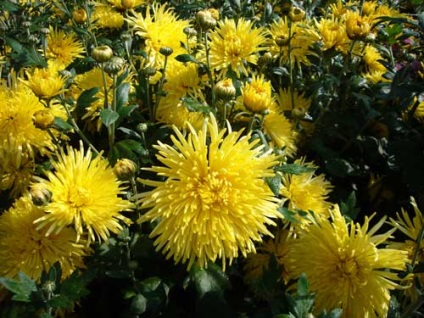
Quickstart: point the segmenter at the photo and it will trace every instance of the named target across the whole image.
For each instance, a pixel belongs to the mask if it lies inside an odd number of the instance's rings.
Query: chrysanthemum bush
[[[0,5],[0,317],[6,317],[276,317],[417,317],[423,314],[424,222],[422,211],[424,200],[424,9],[421,1],[236,1],[163,1],[123,0],[29,1],[5,0]]]

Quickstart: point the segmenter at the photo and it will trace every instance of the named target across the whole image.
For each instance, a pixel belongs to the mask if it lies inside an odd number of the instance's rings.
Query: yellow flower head
[[[28,152],[32,157],[35,151],[39,150],[42,154],[54,149],[55,147],[48,132],[35,127],[33,120],[33,116],[37,111],[45,109],[44,105],[38,99],[25,85],[17,85],[16,88],[0,87],[0,144],[13,152],[15,147],[22,147],[22,152]],[[55,116],[66,119],[66,114],[64,108],[54,103],[51,108]],[[11,135],[13,138],[13,145],[9,143]]]
[[[77,268],[84,267],[83,258],[89,254],[90,250],[81,241],[78,245],[75,241],[77,233],[71,228],[65,228],[59,233],[50,236],[46,236],[46,230],[37,229],[34,221],[44,215],[44,211],[42,207],[35,206],[32,202],[29,196],[23,196],[15,202],[11,208],[0,216],[0,276],[12,278],[16,278],[19,272],[23,272],[34,280],[39,280],[43,271],[48,272],[51,266],[59,261],[62,271],[62,278],[66,278]]]
[[[293,124],[286,118],[282,112],[275,111],[275,107],[264,117],[263,125],[265,133],[271,137],[273,143],[279,148],[284,148],[285,154],[286,155],[292,158],[295,154],[297,149],[296,142],[298,134],[294,128]]]
[[[318,22],[316,22],[317,28],[321,36],[323,45],[323,50],[334,49],[343,53],[347,53],[351,41],[348,36],[346,30],[346,25],[344,21],[332,18],[328,18],[326,19],[322,19]]]
[[[282,178],[282,184],[280,192],[283,197],[282,201],[283,203],[288,202],[288,209],[292,211],[301,210],[305,212],[312,211],[316,217],[328,217],[328,208],[332,205],[326,200],[333,187],[330,182],[326,180],[324,175],[315,175],[315,171],[317,168],[312,162],[305,163],[303,158],[295,161],[296,164],[299,164],[311,169],[312,171],[299,174],[285,174]],[[303,224],[309,221],[305,218],[298,216],[297,219]]]
[[[38,98],[43,99],[49,100],[54,97],[66,91],[65,87],[66,79],[64,76],[60,75],[58,68],[53,64],[46,68],[35,68],[30,71],[32,72],[26,72],[27,80],[22,82],[29,87]]]
[[[320,40],[320,37],[316,30],[311,26],[300,22],[291,22],[285,17],[273,23],[270,27],[269,33],[271,38],[268,40],[269,50],[273,57],[280,57],[283,64],[288,64],[290,60],[293,66],[296,63],[300,68],[300,64],[311,65],[308,56],[317,55],[312,49],[312,45]],[[289,36],[291,33],[290,50],[289,49]],[[291,53],[291,57],[289,57],[289,50]],[[282,43],[278,41],[284,41]],[[290,28],[290,23],[291,25],[291,31]]]
[[[408,255],[409,263],[412,263],[415,251],[418,249],[417,257],[414,265],[424,261],[424,256],[423,252],[424,246],[424,242],[420,240],[420,246],[417,245],[421,231],[424,225],[424,220],[423,215],[417,205],[415,199],[411,197],[411,204],[413,208],[414,214],[412,218],[406,209],[402,209],[401,214],[397,213],[397,219],[390,218],[390,222],[394,227],[402,232],[407,238],[402,242],[390,242],[389,247],[394,249],[407,251]],[[413,302],[418,299],[417,287],[409,283],[411,282],[408,278],[407,280],[411,288],[407,288],[406,295],[410,296]],[[417,273],[409,278],[417,277],[422,285],[424,282],[424,273]]]
[[[250,111],[254,113],[260,113],[272,107],[274,101],[272,95],[271,87],[271,83],[265,80],[264,75],[259,75],[257,76],[253,75],[251,82],[245,84],[242,90],[241,100],[245,108]]]
[[[394,281],[399,279],[396,273],[390,270],[404,271],[408,252],[395,249],[377,247],[384,242],[392,235],[394,229],[382,234],[376,234],[385,221],[385,217],[369,230],[370,219],[366,217],[363,225],[346,222],[337,205],[331,212],[331,220],[321,218],[318,222],[300,230],[297,239],[291,241],[290,249],[284,261],[290,276],[295,279],[305,272],[310,286],[310,290],[315,293],[315,311],[320,314],[324,309],[329,310],[340,307],[343,309],[342,318],[366,318],[387,317],[390,298],[390,291],[399,286]]]
[[[89,241],[107,240],[111,232],[117,234],[122,230],[122,226],[119,222],[131,223],[129,219],[120,214],[121,211],[129,210],[131,206],[130,202],[119,197],[123,193],[122,182],[118,181],[107,160],[98,155],[94,160],[89,149],[85,154],[82,145],[79,151],[68,146],[66,155],[62,149],[58,155],[58,161],[53,163],[54,171],[46,171],[47,179],[37,178],[38,183],[32,184],[31,188],[46,190],[51,193],[51,200],[45,207],[46,214],[35,221],[38,225],[37,229],[47,227],[46,235],[56,235],[69,225],[73,225],[77,233],[77,241],[87,230]]]
[[[288,275],[283,262],[289,250],[289,242],[291,235],[289,229],[280,229],[276,234],[274,238],[270,238],[264,242],[257,248],[257,252],[248,255],[244,266],[244,270],[246,273],[245,280],[248,282],[254,282],[262,277],[264,271],[268,269],[271,257],[274,257],[278,265],[282,270],[282,277],[285,282],[288,280]]]
[[[365,63],[367,71],[370,73],[386,72],[387,70],[385,66],[379,61],[384,59],[377,49],[373,46],[372,45],[368,45],[364,47],[363,60]]]
[[[281,111],[292,111],[296,110],[300,113],[306,113],[310,106],[312,101],[303,95],[298,92],[294,91],[293,94],[293,99],[290,90],[286,89],[280,89],[277,99],[278,104]]]
[[[146,1],[144,0],[107,0],[112,6],[121,11],[138,7],[146,3]]]
[[[371,21],[365,17],[363,17],[358,13],[360,12],[348,11],[346,15],[346,30],[348,37],[352,40],[365,38],[370,32],[371,28]]]
[[[163,67],[164,57],[159,50],[163,47],[171,48],[173,52],[170,57],[173,57],[186,52],[181,46],[181,43],[186,43],[186,36],[183,30],[189,26],[189,21],[179,20],[173,12],[164,5],[153,5],[151,13],[148,9],[145,17],[140,13],[134,13],[133,17],[128,18],[128,22],[136,34],[145,39],[145,45],[144,49],[147,53],[149,57],[149,65],[158,68]]]
[[[109,5],[100,3],[96,3],[92,14],[92,18],[95,26],[99,28],[112,29],[117,29],[121,28],[124,24],[124,18],[122,14],[116,11]]]
[[[50,27],[50,31],[47,37],[47,49],[46,53],[47,59],[57,65],[58,69],[64,69],[69,65],[77,58],[82,57],[84,52],[84,48],[73,33],[67,32]]]
[[[35,167],[34,161],[29,154],[28,151],[24,151],[22,145],[18,145],[12,135],[8,140],[4,140],[2,144],[0,144],[0,191],[2,191],[10,189],[10,196],[15,198],[21,195],[22,191],[26,189],[28,186],[32,177]]]
[[[190,131],[186,137],[174,127],[175,134],[172,138],[173,146],[160,143],[155,147],[159,152],[156,158],[165,165],[148,168],[166,180],[162,181],[141,180],[144,184],[154,187],[152,191],[141,194],[139,202],[142,208],[150,209],[139,220],[139,222],[151,221],[157,223],[150,237],[156,237],[155,245],[176,262],[188,263],[188,269],[196,262],[201,267],[206,267],[209,262],[221,257],[224,270],[227,258],[230,262],[240,254],[244,256],[255,251],[254,241],[261,241],[264,234],[270,235],[267,224],[275,225],[273,219],[279,217],[275,198],[263,178],[274,175],[271,167],[277,163],[277,157],[269,152],[263,154],[263,147],[257,145],[258,141],[249,142],[249,136],[241,137],[241,132],[230,132],[225,136],[226,129],[219,130],[215,118],[211,115],[210,121],[206,120],[202,130],[197,132],[189,125]]]
[[[211,68],[225,73],[229,67],[239,76],[241,74],[248,75],[248,67],[247,63],[256,64],[258,59],[258,53],[266,48],[263,47],[266,41],[263,29],[259,28],[254,28],[252,22],[240,18],[237,23],[233,20],[226,19],[218,23],[218,27],[210,34],[211,43],[210,44],[210,58]]]

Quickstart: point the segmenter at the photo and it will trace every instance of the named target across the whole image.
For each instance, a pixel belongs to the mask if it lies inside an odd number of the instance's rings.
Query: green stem
[[[162,96],[162,92],[165,81],[166,75],[166,71],[168,60],[168,56],[165,56],[164,65],[162,75],[160,80],[158,89],[157,93],[159,93],[157,97],[156,101],[153,105],[153,118],[150,119],[154,121],[156,118],[156,113],[157,109],[159,106],[160,100]]]
[[[108,128],[109,145],[109,149],[111,150],[113,146],[115,138],[115,123],[112,123]],[[113,76],[113,94],[112,107],[112,111],[116,112],[116,102],[117,96],[116,98],[117,89],[116,85],[117,81],[117,76],[115,73]]]
[[[212,106],[212,110],[213,108],[216,112],[216,100],[214,92],[214,82],[210,66],[210,50],[208,42],[208,33],[209,32],[205,31],[204,36],[205,46],[206,56],[207,68],[207,72],[211,88],[212,94],[212,102],[211,100]]]

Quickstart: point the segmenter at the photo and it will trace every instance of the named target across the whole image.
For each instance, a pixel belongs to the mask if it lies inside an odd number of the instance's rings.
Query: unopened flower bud
[[[31,22],[29,21],[23,21],[22,23],[22,27],[23,27],[27,29],[31,26]]]
[[[291,114],[293,118],[298,119],[302,119],[304,118],[306,114],[306,110],[302,107],[295,107],[294,109],[293,107]]]
[[[160,53],[161,54],[165,56],[169,56],[173,53],[173,49],[170,47],[161,47],[159,51]]]
[[[191,27],[187,27],[183,29],[183,31],[187,36],[192,37],[190,36],[195,36],[197,35],[197,31],[193,28]]]
[[[258,61],[258,64],[261,65],[265,65],[271,62],[272,62],[273,58],[272,59],[272,54],[269,52],[267,52],[261,56]]]
[[[222,80],[217,83],[214,88],[214,91],[218,100],[222,100],[226,101],[230,100],[234,98],[236,93],[236,90],[232,82],[232,80],[227,78],[227,79]]]
[[[124,9],[129,10],[127,9],[132,9],[135,5],[135,0],[121,0],[121,5]]]
[[[277,46],[282,47],[288,44],[289,42],[289,40],[288,36],[282,35],[278,35],[275,39],[275,44],[276,42]]]
[[[201,10],[203,11],[199,11],[196,15],[196,20],[200,27],[204,30],[209,30],[215,27],[217,22],[216,23],[216,19],[213,18],[211,13],[209,11]]]
[[[42,206],[50,202],[51,197],[51,193],[46,189],[41,187],[33,186],[30,190],[30,196],[33,203],[37,206]]]
[[[30,34],[28,38],[28,41],[33,44],[35,44],[39,42],[39,37],[35,36],[37,35],[31,34]]]
[[[213,8],[208,8],[210,9],[205,10],[210,13],[211,17],[216,20],[219,20],[220,16],[219,11],[217,9]]]
[[[155,75],[157,71],[156,68],[152,67],[147,67],[143,69],[143,72],[145,76],[149,77]]]
[[[132,178],[135,174],[137,167],[137,166],[134,162],[129,159],[124,158],[118,160],[113,168],[113,170],[115,174],[119,180],[128,180]]]
[[[116,74],[120,71],[125,63],[125,60],[120,57],[114,56],[108,61],[103,64],[103,68],[105,72],[109,74],[109,75]]]
[[[147,132],[148,128],[148,125],[145,123],[140,123],[140,125],[139,123],[137,127],[138,131],[140,131],[142,133]]]
[[[36,128],[40,129],[45,130],[49,128],[53,125],[55,117],[51,110],[49,109],[43,109],[35,112],[33,116],[33,122]]]
[[[289,12],[289,17],[291,21],[296,22],[301,21],[305,16],[305,11],[298,7],[292,7]]]
[[[47,35],[50,33],[50,29],[48,28],[41,28],[40,31],[42,34]]]
[[[76,23],[80,24],[84,23],[87,19],[87,13],[84,9],[80,8],[81,9],[77,9],[72,12],[73,19]]]
[[[127,32],[123,32],[120,36],[121,40],[125,42],[128,41],[130,41],[132,38],[131,34]]]
[[[46,293],[50,295],[53,294],[56,288],[56,286],[55,282],[51,281],[47,281],[43,284],[42,289],[45,293]]]
[[[98,47],[97,47],[92,50],[91,55],[98,63],[103,63],[108,61],[112,58],[113,54],[113,53],[112,49],[108,46],[107,45],[103,45]]]

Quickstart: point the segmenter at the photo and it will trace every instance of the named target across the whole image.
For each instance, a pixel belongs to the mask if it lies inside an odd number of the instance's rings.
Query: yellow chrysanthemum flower
[[[251,81],[244,84],[242,88],[242,94],[236,103],[242,103],[245,108],[250,111],[254,113],[260,113],[271,108],[274,102],[272,94],[271,82],[265,80],[264,75],[253,75]]]
[[[29,87],[38,98],[43,99],[49,100],[54,97],[66,91],[65,86],[66,81],[66,77],[62,76],[59,72],[58,68],[55,64],[51,64],[46,68],[35,68],[30,71],[26,71],[27,80],[22,82]]]
[[[315,172],[317,168],[312,162],[304,162],[304,158],[295,160],[295,164],[299,164],[311,169],[312,171],[299,174],[284,174],[282,178],[282,185],[280,189],[280,192],[283,197],[282,202],[283,204],[288,202],[288,209],[292,211],[300,210],[306,212],[312,211],[315,217],[328,217],[328,209],[332,204],[326,201],[326,200],[333,187],[330,182],[326,180],[324,174],[316,175]],[[303,225],[312,218],[306,218],[299,216],[295,216]]]
[[[176,262],[188,263],[188,269],[195,263],[206,268],[209,262],[221,257],[224,270],[227,260],[231,263],[240,253],[244,256],[255,251],[254,242],[262,242],[262,235],[271,235],[266,225],[275,225],[273,219],[279,217],[276,200],[263,178],[274,175],[272,168],[277,162],[277,157],[269,152],[263,154],[263,147],[259,146],[257,140],[250,142],[249,136],[241,137],[241,132],[230,132],[225,136],[226,129],[220,130],[212,114],[210,120],[206,120],[202,130],[197,132],[189,125],[190,131],[186,137],[174,127],[175,135],[171,137],[173,146],[160,143],[155,147],[159,152],[156,158],[165,165],[147,169],[166,179],[162,181],[140,180],[145,184],[155,188],[151,191],[140,195],[141,208],[149,210],[139,220],[139,222],[151,221],[156,223],[150,237],[156,237],[155,245]]]
[[[307,24],[300,22],[292,23],[285,17],[271,24],[269,31],[270,37],[268,41],[269,51],[275,58],[280,57],[282,63],[288,64],[290,60],[293,66],[296,63],[300,68],[301,64],[310,65],[310,62],[308,56],[317,55],[311,47],[314,44],[320,40],[320,36],[315,29]],[[291,35],[290,48],[289,47],[289,35]],[[286,43],[280,43],[279,41],[282,41]],[[291,52],[291,56],[289,56],[289,51]]]
[[[49,62],[56,64],[59,69],[64,69],[73,62],[77,58],[82,57],[85,50],[82,44],[77,38],[75,34],[61,30],[55,29],[50,26],[50,31],[47,37],[47,45],[46,56]]]
[[[384,59],[377,49],[373,46],[371,45],[367,45],[364,49],[362,58],[366,65],[366,67],[367,71],[371,73],[378,72],[386,72],[387,70],[385,66],[379,61]]]
[[[160,52],[160,48],[165,47],[170,48],[174,52],[170,55],[170,59],[180,54],[186,53],[180,44],[186,42],[187,37],[184,33],[184,28],[189,27],[189,21],[179,20],[175,14],[165,5],[155,5],[151,7],[152,13],[148,9],[145,17],[143,17],[141,13],[134,13],[134,17],[127,18],[128,24],[132,27],[136,34],[145,39],[145,45],[144,49],[148,55],[149,65],[158,68],[163,67],[164,57]]]
[[[210,63],[211,68],[225,73],[229,67],[239,76],[241,74],[248,75],[248,63],[256,64],[258,59],[258,53],[266,48],[262,46],[266,43],[263,28],[254,28],[253,23],[242,18],[237,21],[227,19],[219,22],[217,27],[210,35],[211,42],[210,45]]]
[[[38,225],[37,229],[47,227],[46,235],[56,235],[69,225],[74,225],[78,240],[87,230],[89,241],[102,240],[106,241],[111,232],[117,234],[123,229],[120,220],[130,225],[131,221],[119,212],[129,210],[133,204],[119,196],[123,194],[122,182],[117,180],[112,168],[108,165],[108,161],[99,155],[93,159],[90,149],[84,154],[82,143],[79,151],[68,146],[66,155],[62,149],[58,155],[58,161],[52,163],[54,171],[46,171],[47,179],[35,178],[38,182],[31,185],[32,189],[48,190],[51,194],[51,201],[44,207],[46,214],[35,221]]]
[[[121,11],[128,9],[132,9],[140,6],[144,4],[148,1],[144,0],[107,0],[111,5]]]
[[[39,150],[42,154],[54,149],[55,145],[52,141],[51,136],[47,131],[36,128],[33,122],[33,116],[37,111],[45,109],[45,107],[27,86],[17,84],[15,88],[9,88],[6,86],[0,86],[0,144],[13,152],[13,147],[22,147],[22,151],[29,153],[32,157],[35,151]],[[62,106],[56,104],[52,104],[51,109],[54,115],[63,119],[67,118],[66,113]],[[12,146],[9,142],[11,136],[13,136],[14,141]]]
[[[97,2],[95,5],[92,15],[93,24],[98,28],[113,29],[117,29],[121,28],[124,24],[124,18],[122,14],[114,9],[110,5]]]
[[[282,270],[282,279],[287,283],[288,274],[284,264],[284,260],[289,250],[289,240],[292,235],[289,229],[281,229],[276,233],[275,238],[269,239],[264,242],[257,248],[257,252],[247,256],[245,266],[244,264],[245,278],[246,282],[253,282],[261,278],[263,274],[269,267],[270,260],[272,256],[275,258],[277,264]]]
[[[363,225],[346,222],[337,205],[331,212],[331,220],[321,218],[318,222],[300,230],[297,239],[291,241],[289,251],[284,261],[290,276],[294,279],[305,273],[309,283],[311,292],[315,292],[315,304],[314,311],[319,314],[325,309],[329,311],[340,306],[343,310],[342,317],[347,318],[367,318],[386,317],[388,311],[390,299],[390,291],[400,286],[393,281],[400,280],[396,273],[390,270],[401,271],[405,269],[408,252],[389,248],[377,248],[380,244],[385,243],[395,229],[382,234],[376,234],[385,221],[385,217],[369,230],[370,218],[366,217]]]
[[[415,213],[412,218],[408,212],[404,209],[401,210],[401,214],[397,213],[397,219],[390,218],[390,224],[407,236],[405,242],[390,242],[389,247],[394,249],[407,251],[408,255],[409,263],[412,263],[416,249],[421,251],[417,253],[414,265],[424,261],[424,254],[421,252],[424,248],[424,241],[420,241],[420,245],[418,247],[418,242],[421,231],[424,225],[424,220],[423,215],[417,205],[415,199],[411,197],[411,204]],[[412,302],[415,302],[419,296],[417,292],[418,290],[415,284],[410,284],[413,277],[417,278],[422,285],[424,282],[424,273],[415,273],[412,277],[412,274],[406,281],[410,286],[405,293],[410,297]]]
[[[39,280],[43,271],[48,272],[51,266],[59,261],[62,271],[62,278],[69,276],[75,269],[84,267],[83,258],[88,255],[90,251],[82,241],[78,244],[75,242],[76,234],[74,230],[70,228],[65,228],[59,233],[50,236],[46,236],[46,231],[37,229],[34,221],[44,215],[44,211],[42,207],[35,206],[32,202],[29,196],[23,196],[15,202],[11,208],[0,216],[0,276],[16,278],[19,272],[23,272],[34,280]]]
[[[16,198],[21,195],[22,191],[26,189],[30,183],[35,167],[34,161],[28,153],[27,151],[24,151],[22,145],[17,145],[12,135],[8,140],[3,142],[0,146],[0,191],[2,191],[10,189],[10,197]]]
[[[270,111],[270,113],[265,116],[263,122],[264,132],[271,137],[273,143],[279,148],[284,148],[285,154],[290,157],[293,157],[297,150],[296,141],[298,135],[292,123],[285,117],[283,113],[278,111],[273,107]]]
[[[312,100],[303,96],[305,95],[300,93],[296,91],[293,92],[293,98],[290,90],[286,89],[280,89],[279,93],[277,97],[277,102],[281,111],[292,111],[290,112],[296,111],[300,113],[306,114],[311,104]]]
[[[316,23],[317,28],[321,36],[323,45],[323,50],[325,51],[330,49],[334,49],[343,53],[347,53],[348,52],[351,41],[347,35],[346,29],[346,25],[344,20],[340,20],[332,18],[322,19]]]
[[[351,40],[362,39],[366,37],[370,33],[371,29],[372,23],[368,17],[361,16],[359,12],[355,11],[348,11],[345,18],[346,20],[346,31],[348,36]]]

